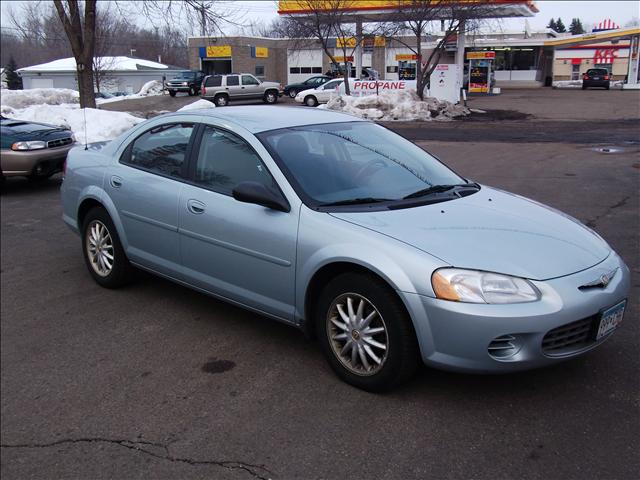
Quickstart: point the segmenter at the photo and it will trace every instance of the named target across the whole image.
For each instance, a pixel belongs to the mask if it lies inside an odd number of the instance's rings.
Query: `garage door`
[[[31,80],[31,88],[53,88],[53,79],[39,78],[35,78]]]

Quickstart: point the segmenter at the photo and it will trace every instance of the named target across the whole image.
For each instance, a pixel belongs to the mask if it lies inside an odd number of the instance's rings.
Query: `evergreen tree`
[[[556,31],[557,27],[555,20],[552,17],[547,26],[547,28],[553,29],[552,30]]]
[[[578,18],[573,18],[569,28],[569,30],[572,35],[576,35],[585,33],[585,32],[580,19]]]
[[[556,32],[560,33],[564,33],[567,31],[565,26],[560,17],[559,17],[556,22]]]
[[[13,57],[14,56],[10,56],[9,61],[6,66],[5,69],[6,80],[7,84],[7,88],[11,90],[18,90],[23,88],[22,82],[22,78],[16,73],[17,65]]]

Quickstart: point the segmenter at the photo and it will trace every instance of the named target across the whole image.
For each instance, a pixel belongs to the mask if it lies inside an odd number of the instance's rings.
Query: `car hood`
[[[576,220],[558,211],[528,199],[484,186],[480,191],[472,195],[445,202],[411,208],[373,212],[332,212],[333,216],[383,234],[413,246],[438,258],[451,266],[502,273],[535,280],[544,280],[574,273],[588,268],[604,260],[611,250],[604,240]]]

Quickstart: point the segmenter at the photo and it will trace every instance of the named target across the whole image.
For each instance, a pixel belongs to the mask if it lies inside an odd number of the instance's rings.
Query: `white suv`
[[[206,76],[203,81],[201,91],[201,97],[213,101],[217,107],[227,106],[230,100],[262,99],[265,103],[272,104],[277,102],[279,96],[281,96],[282,86],[275,82],[265,82],[261,81],[252,75],[244,73],[240,74],[231,73],[224,75],[214,75]]]

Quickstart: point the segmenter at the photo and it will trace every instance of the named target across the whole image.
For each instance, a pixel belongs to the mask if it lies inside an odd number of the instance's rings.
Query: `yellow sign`
[[[345,46],[351,48],[355,48],[357,44],[355,37],[343,38],[345,37],[338,37],[336,40],[336,48],[344,48]]]
[[[415,54],[397,54],[395,57],[396,61],[416,60],[417,60],[417,55]]]
[[[374,46],[377,47],[383,47],[386,45],[386,41],[384,37],[376,36],[375,35],[374,42]]]
[[[479,52],[467,52],[466,57],[468,59],[494,59],[496,55],[494,51],[481,51]]]
[[[364,13],[368,11],[387,10],[397,10],[404,7],[414,7],[418,3],[414,0],[341,0],[339,3],[334,0],[280,0],[278,7],[278,14],[298,14],[309,13],[315,11],[330,11],[334,10]],[[539,12],[533,0],[509,0],[508,2],[504,0],[441,0],[437,2],[432,2],[436,9],[439,2],[449,2],[457,4],[474,4],[481,3],[485,4],[518,6],[523,5],[527,7],[533,13]]]
[[[353,62],[354,58],[353,56],[346,56],[348,57],[341,56],[337,56],[333,58],[335,59],[335,61],[339,63],[342,62]]]
[[[269,54],[268,48],[266,47],[255,47],[255,57],[258,58],[268,58]]]
[[[207,58],[218,57],[231,57],[232,53],[231,46],[206,46],[206,54]]]

